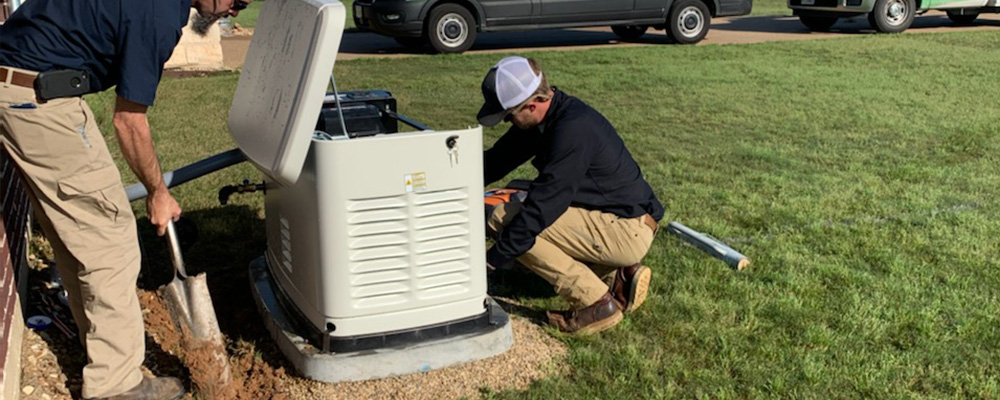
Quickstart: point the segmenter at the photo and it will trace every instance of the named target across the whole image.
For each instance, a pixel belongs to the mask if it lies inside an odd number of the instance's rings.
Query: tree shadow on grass
[[[507,312],[522,316],[539,325],[547,325],[545,311],[520,304],[520,299],[539,298],[548,298],[556,295],[552,286],[542,278],[519,265],[515,265],[512,269],[499,269],[488,276],[488,292]]]
[[[177,232],[188,274],[192,276],[204,272],[221,332],[227,337],[230,348],[241,342],[249,343],[271,367],[289,369],[290,365],[270,336],[252,295],[249,271],[250,262],[263,254],[266,248],[265,221],[260,218],[257,209],[244,205],[230,205],[222,207],[184,212],[183,218],[188,221],[177,225]],[[165,240],[157,236],[155,229],[146,218],[139,221],[139,233],[143,256],[143,266],[138,285],[145,290],[154,290],[169,283],[173,277],[173,268]]]

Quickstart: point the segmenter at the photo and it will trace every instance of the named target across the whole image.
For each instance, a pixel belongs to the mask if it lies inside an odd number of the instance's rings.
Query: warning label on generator
[[[426,174],[423,172],[418,172],[404,175],[405,183],[405,190],[407,193],[416,191],[417,192],[427,191]]]

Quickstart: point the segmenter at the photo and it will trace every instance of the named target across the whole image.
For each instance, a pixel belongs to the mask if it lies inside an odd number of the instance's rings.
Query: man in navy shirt
[[[83,398],[137,399],[175,399],[184,395],[183,385],[175,378],[147,378],[141,373],[145,341],[142,314],[134,288],[141,263],[135,221],[116,167],[88,105],[78,94],[43,100],[34,89],[38,73],[72,69],[84,92],[97,92],[115,86],[117,94],[113,122],[124,159],[148,191],[147,214],[162,236],[169,221],[178,219],[181,209],[164,184],[146,116],[147,108],[153,104],[164,65],[176,45],[193,7],[202,20],[210,22],[224,15],[235,14],[231,0],[27,0],[0,28],[0,142],[22,172],[38,219],[55,252],[56,264],[68,294],[69,304],[88,355],[88,364],[83,368]]]
[[[598,112],[580,100],[550,86],[535,61],[519,57],[506,57],[489,71],[482,84],[485,103],[478,114],[479,123],[490,127],[505,119],[514,125],[484,154],[485,183],[498,181],[529,159],[538,172],[523,202],[509,202],[495,208],[487,227],[496,242],[486,255],[489,269],[503,266],[514,259],[552,284],[558,293],[571,304],[570,311],[548,312],[549,322],[565,332],[587,334],[610,328],[621,320],[624,312],[632,311],[646,300],[651,270],[639,263],[650,247],[664,210],[613,126]]]

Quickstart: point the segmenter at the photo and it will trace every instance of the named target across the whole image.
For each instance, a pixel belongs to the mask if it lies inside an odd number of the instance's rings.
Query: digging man
[[[493,126],[504,120],[513,125],[484,155],[485,183],[496,182],[529,159],[540,174],[531,183],[525,202],[508,202],[496,207],[488,222],[488,229],[496,243],[487,253],[488,268],[495,270],[514,259],[553,285],[559,295],[570,303],[570,311],[548,311],[549,322],[564,332],[580,334],[599,332],[617,324],[626,312],[632,311],[645,301],[651,277],[650,269],[639,264],[651,245],[664,210],[613,126],[602,115],[582,101],[549,85],[536,61],[518,57],[506,57],[490,70],[482,82],[484,103],[477,117],[482,125]]]
[[[118,87],[113,122],[124,159],[148,191],[147,214],[162,236],[169,220],[176,220],[182,211],[162,179],[146,115],[147,108],[152,105],[164,65],[177,43],[192,7],[199,11],[193,27],[203,35],[220,16],[236,15],[232,0],[29,0],[20,7],[0,28],[0,142],[23,173],[37,218],[54,250],[57,267],[68,294],[70,308],[88,355],[88,363],[83,370],[82,396],[86,398],[131,399],[178,399],[186,393],[178,378],[146,378],[140,369],[144,359],[145,339],[142,315],[135,289],[141,262],[135,220],[116,167],[90,109],[80,95]]]

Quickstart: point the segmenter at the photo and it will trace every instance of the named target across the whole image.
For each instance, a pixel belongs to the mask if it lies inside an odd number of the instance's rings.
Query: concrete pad
[[[293,324],[277,300],[264,256],[252,261],[250,268],[251,287],[260,312],[279,348],[300,373],[310,379],[330,383],[368,380],[424,372],[495,356],[508,350],[513,345],[513,335],[509,319],[504,311],[490,298],[491,309],[502,314],[502,324],[473,333],[461,335],[425,342],[410,346],[344,353],[323,353],[313,346],[304,338],[292,330]]]

